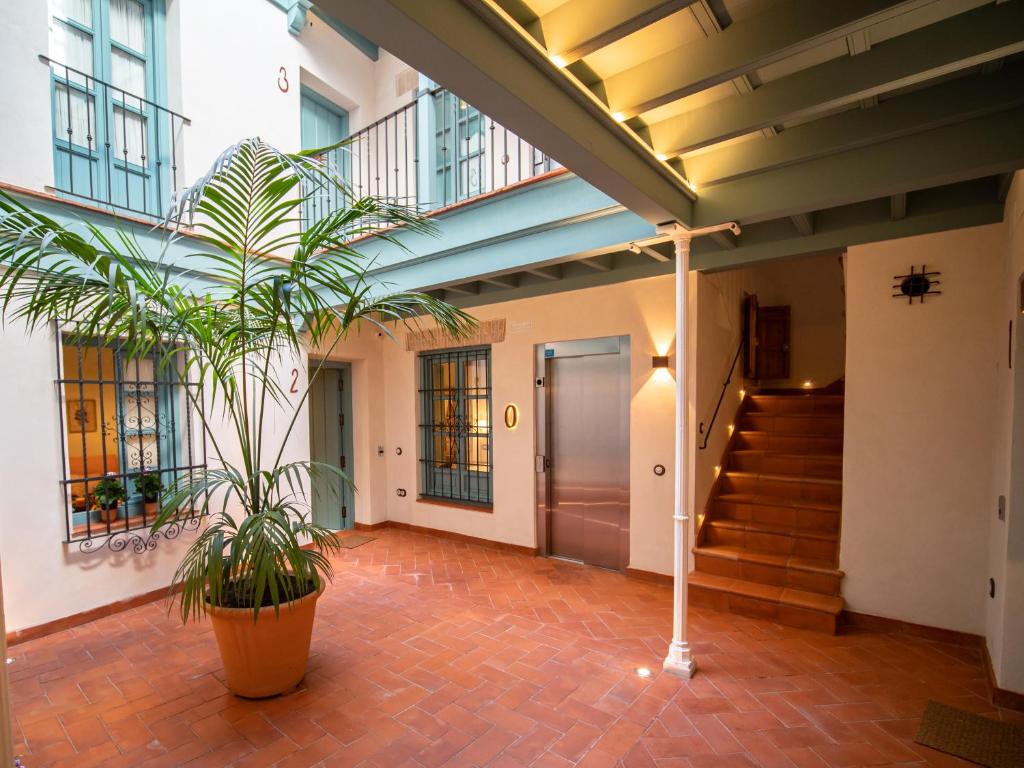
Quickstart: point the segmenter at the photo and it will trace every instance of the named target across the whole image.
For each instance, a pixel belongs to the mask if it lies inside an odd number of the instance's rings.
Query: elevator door
[[[556,357],[546,360],[546,378],[550,398],[548,448],[550,554],[612,569],[623,569],[627,566],[629,525],[628,457],[628,375],[623,377],[623,360],[628,374],[628,353]]]

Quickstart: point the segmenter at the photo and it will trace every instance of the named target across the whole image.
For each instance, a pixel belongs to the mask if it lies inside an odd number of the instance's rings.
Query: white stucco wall
[[[1000,295],[1004,233],[999,225],[850,247],[847,260],[847,362],[841,567],[847,573],[842,589],[850,610],[977,634],[985,633],[990,517],[995,513],[991,485],[997,361],[1006,355],[1006,333],[996,297]],[[891,297],[892,276],[907,273],[911,264],[941,271],[942,294],[912,306]]]
[[[0,146],[5,148],[0,165],[0,182],[31,189],[41,190],[53,182],[53,151],[49,75],[49,68],[38,60],[38,55],[48,53],[48,13],[46,0],[11,0],[0,4],[0,66],[5,73],[6,93],[0,101]]]
[[[997,359],[997,388],[995,402],[994,448],[995,456],[992,466],[993,501],[1000,495],[1008,497],[1005,519],[999,520],[994,501],[989,518],[989,549],[990,575],[996,583],[996,596],[987,602],[985,633],[995,676],[1000,687],[1024,694],[1024,544],[1024,337],[1021,288],[1021,281],[1024,277],[1024,174],[1018,172],[1007,199],[1003,225],[1007,245],[999,292],[994,298],[1003,335],[1012,328],[1012,368],[1005,354]]]
[[[535,433],[534,424],[534,345],[552,341],[626,335],[631,336],[630,481],[631,524],[630,567],[664,574],[672,571],[673,433],[674,381],[666,372],[653,373],[650,357],[672,349],[674,295],[672,277],[662,277],[573,292],[562,296],[540,297],[475,308],[471,312],[481,320],[504,318],[507,324],[506,341],[492,345],[493,414],[498,427],[494,433],[494,512],[466,510],[417,501],[416,356],[399,344],[387,343],[383,347],[388,399],[386,411],[387,439],[388,515],[390,519],[530,547],[536,546],[534,480]],[[520,407],[520,426],[509,431],[497,420],[509,402]],[[662,477],[655,476],[651,468],[661,462],[669,471]],[[405,488],[409,494],[403,499],[395,495],[396,488]],[[394,454],[397,447],[404,449],[401,457]]]

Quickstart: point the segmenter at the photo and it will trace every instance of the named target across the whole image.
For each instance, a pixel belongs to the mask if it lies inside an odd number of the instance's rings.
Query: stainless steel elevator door
[[[550,490],[550,554],[611,569],[624,569],[628,552],[629,511],[628,470],[628,395],[622,374],[622,357],[616,353],[556,358],[546,360],[546,373],[550,394],[549,468]]]

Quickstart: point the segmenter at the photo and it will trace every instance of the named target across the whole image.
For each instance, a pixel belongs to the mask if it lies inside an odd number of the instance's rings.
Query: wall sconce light
[[[504,411],[504,425],[510,430],[515,429],[519,421],[519,412],[518,407],[514,404],[508,404]]]
[[[652,367],[655,369],[669,369],[669,358],[667,355],[661,356],[656,355],[652,357]]]

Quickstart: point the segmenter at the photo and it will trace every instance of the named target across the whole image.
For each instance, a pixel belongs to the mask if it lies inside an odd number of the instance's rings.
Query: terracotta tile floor
[[[358,766],[362,768],[433,768],[437,766],[674,768],[716,766],[852,766],[894,764],[946,765],[960,762],[910,741],[929,697],[998,717],[1022,719],[1020,713],[992,711],[983,670],[976,651],[902,635],[860,634],[830,637],[706,610],[691,610],[689,627],[699,665],[698,675],[687,683],[660,672],[671,619],[671,589],[601,571],[407,532],[385,530],[376,541],[338,556],[338,576],[320,603],[309,672],[299,692],[266,702],[242,701],[225,692],[209,625],[182,626],[159,602],[11,648],[16,737],[27,768],[50,766]],[[634,672],[645,665],[655,672],[645,681]]]

